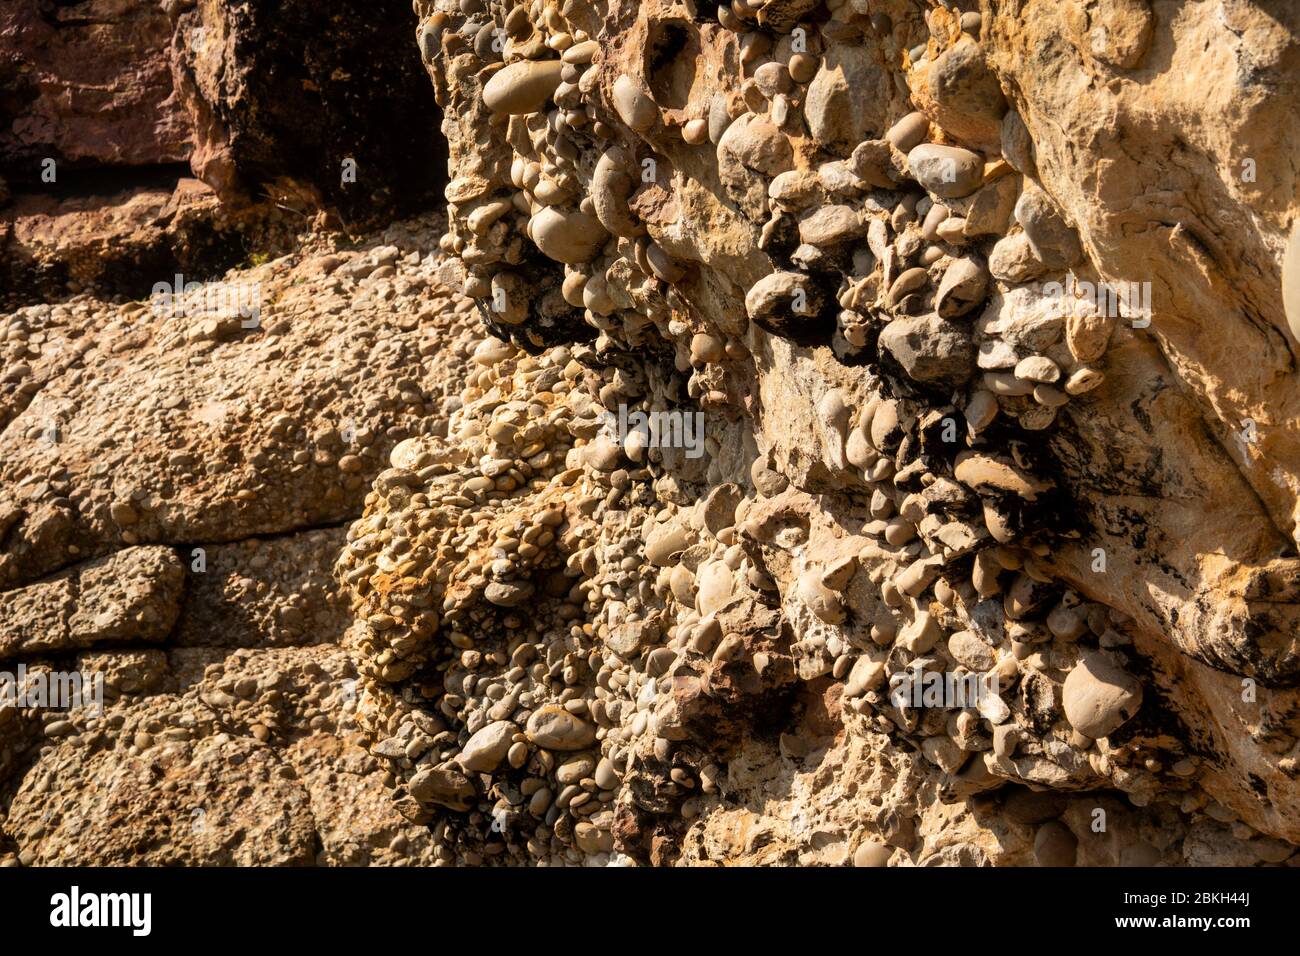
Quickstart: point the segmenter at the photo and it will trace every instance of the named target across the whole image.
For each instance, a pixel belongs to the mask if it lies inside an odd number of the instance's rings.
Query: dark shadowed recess
[[[238,4],[198,5],[191,0],[126,0],[104,7],[50,0],[21,0],[18,9],[0,4],[0,214],[0,299],[9,307],[24,301],[56,300],[83,288],[132,298],[146,294],[154,281],[178,271],[199,280],[213,278],[254,256],[280,255],[319,204],[336,224],[354,235],[441,204],[448,154],[440,132],[441,115],[414,39],[416,20],[408,0],[254,0]],[[221,207],[189,214],[142,241],[140,233],[94,237],[82,229],[59,247],[25,245],[15,222],[35,210],[45,217],[87,209],[102,214],[149,190],[167,192],[196,174],[222,198]],[[188,40],[197,28],[217,43],[198,64]],[[42,181],[43,159],[57,160],[57,181]],[[205,168],[202,159],[216,153],[228,158],[226,166]],[[98,268],[87,270],[87,253],[102,260]],[[345,159],[355,168],[355,178],[345,182]]]
[[[446,177],[446,148],[439,132],[441,116],[414,39],[415,20],[407,0],[255,0],[225,10],[234,61],[240,65],[237,88],[232,82],[210,106],[228,130],[230,145],[242,183],[255,197],[259,187],[285,176],[315,186],[327,206],[337,210],[348,225],[366,224],[419,211],[440,200]],[[355,161],[355,182],[344,182],[344,161]],[[177,23],[184,30],[192,14],[186,14]]]

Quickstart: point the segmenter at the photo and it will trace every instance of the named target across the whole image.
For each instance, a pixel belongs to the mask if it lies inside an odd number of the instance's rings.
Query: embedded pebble
[[[765,276],[750,289],[745,298],[747,316],[765,330],[778,335],[796,335],[822,310],[822,292],[804,274],[778,271]]]
[[[822,583],[821,575],[810,569],[800,575],[797,590],[798,597],[811,608],[814,614],[823,621],[829,624],[839,624],[845,619],[845,610],[838,595]]]
[[[1084,255],[1077,233],[1065,220],[1053,201],[1039,188],[1030,183],[1026,185],[1015,205],[1015,219],[1021,226],[1037,260],[1050,269],[1064,269],[1078,264]]]
[[[622,149],[616,147],[605,151],[598,160],[592,175],[590,196],[594,214],[604,228],[612,235],[633,238],[644,233],[645,229],[635,218],[628,207],[628,198],[636,186],[630,171],[630,160]]]
[[[845,155],[870,132],[874,117],[882,112],[885,99],[880,74],[874,63],[859,57],[832,58],[826,57],[805,90],[804,113],[812,139],[826,150]]]
[[[492,111],[511,114],[523,114],[532,113],[542,108],[551,97],[561,81],[562,62],[558,60],[525,60],[508,65],[495,73],[483,87],[483,101]]]
[[[546,256],[558,262],[573,265],[583,264],[591,260],[608,235],[598,219],[579,210],[564,211],[555,207],[545,207],[532,217],[528,227],[530,235],[537,246]]]
[[[658,121],[658,109],[653,100],[632,77],[622,74],[615,80],[612,92],[614,107],[622,120],[628,127],[638,132],[649,131]]]
[[[1025,232],[1017,232],[999,240],[990,251],[988,264],[990,272],[994,278],[1011,283],[1021,283],[1030,281],[1044,274],[1048,269],[1038,257]]]
[[[979,187],[983,180],[983,163],[978,154],[962,148],[931,143],[924,143],[913,148],[907,155],[908,168],[915,179],[930,193],[943,199],[954,199],[969,195]]]
[[[821,207],[811,215],[801,220],[799,226],[800,237],[802,241],[824,248],[840,245],[860,237],[865,231],[863,224],[857,214],[851,207],[839,205],[830,205]]]
[[[1061,374],[1059,366],[1049,358],[1045,356],[1029,356],[1019,361],[1015,366],[1014,373],[1017,378],[1028,381],[1044,383],[1051,383],[1057,381]]]
[[[1062,701],[1066,717],[1075,729],[1086,736],[1095,739],[1109,736],[1130,720],[1137,712],[1142,702],[1142,686],[1134,677],[1113,663],[1110,657],[1100,652],[1086,652],[1075,667],[1071,669],[1064,683]]]
[[[789,138],[775,125],[760,119],[747,116],[731,124],[721,136],[718,142],[718,155],[731,154],[744,167],[771,176],[775,176],[790,169],[793,164],[794,153]]]
[[[595,727],[561,707],[547,706],[536,711],[529,717],[524,733],[533,744],[550,750],[569,751],[582,749],[591,745],[595,738]]]
[[[935,299],[935,308],[940,317],[949,319],[963,315],[983,303],[988,287],[988,272],[983,266],[969,258],[961,258],[953,261],[945,271]]]
[[[987,62],[981,45],[970,36],[964,36],[940,54],[924,71],[924,82],[918,92],[922,104],[932,111],[935,120],[956,138],[982,146],[997,143],[1001,120],[1008,107],[998,78]]]
[[[914,111],[901,118],[885,133],[884,139],[896,149],[905,154],[926,141],[930,132],[930,125],[928,117],[922,112]]]
[[[880,334],[879,341],[881,348],[887,350],[914,381],[948,387],[964,384],[975,370],[976,348],[968,333],[960,327],[934,314],[919,316],[898,318],[888,324]]]
[[[810,82],[815,75],[819,65],[818,59],[806,53],[796,53],[790,59],[788,66],[789,73],[795,82],[802,84]]]
[[[496,721],[482,728],[473,735],[461,751],[457,759],[463,769],[470,771],[489,773],[496,769],[505,758],[517,729],[514,724],[507,721]]]
[[[854,852],[853,861],[854,867],[886,867],[893,853],[893,848],[881,843],[872,841],[865,841]]]

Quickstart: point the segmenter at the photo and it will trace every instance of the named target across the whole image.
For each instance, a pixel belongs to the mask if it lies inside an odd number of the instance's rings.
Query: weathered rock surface
[[[63,652],[109,642],[161,640],[170,632],[178,614],[184,574],[179,560],[171,550],[161,547],[129,548],[75,567],[50,580],[0,593],[0,657]]]
[[[743,3],[690,10],[665,0],[525,5],[416,0],[415,42],[432,81],[450,151],[446,233],[398,225],[352,252],[318,236],[302,251],[226,278],[262,282],[266,305],[258,328],[217,306],[182,324],[86,298],[6,315],[4,419],[21,452],[0,462],[0,620],[13,623],[7,654],[103,670],[112,685],[104,718],[29,708],[0,718],[13,860],[602,865],[1121,866],[1289,864],[1300,841],[1300,570],[1292,296],[1297,185],[1285,152],[1297,139],[1297,14],[1268,4],[986,3]],[[66,768],[89,751],[96,778],[120,781],[125,803],[98,803]],[[148,802],[143,756],[168,768],[168,798]],[[254,799],[230,807],[231,764],[243,761]],[[123,565],[125,597],[96,574]],[[361,809],[349,823],[325,822],[348,799]]]
[[[469,815],[447,815],[442,858],[469,861],[799,862],[838,865],[1115,865],[1230,860],[1225,833],[1250,841],[1252,862],[1300,839],[1294,803],[1296,691],[1293,483],[1288,483],[1286,329],[1280,264],[1297,201],[1281,160],[1263,177],[1228,176],[1245,149],[1274,156],[1262,129],[1292,130],[1294,31],[1255,5],[1177,18],[1145,4],[984,6],[827,4],[778,22],[744,4],[684,22],[666,1],[511,12],[509,45],[488,52],[455,39],[497,16],[428,0],[417,4],[427,65],[444,104],[453,175],[463,175],[443,247],[460,257],[463,289],[481,298],[539,246],[526,224],[545,208],[594,207],[619,237],[551,269],[588,331],[535,358],[493,357],[442,443],[429,443],[419,502],[402,490],[414,478],[389,476],[340,565],[368,634],[356,650],[379,709],[366,717],[399,778],[410,773],[393,747],[432,713],[449,722],[447,746],[414,761],[444,767],[491,721],[595,720],[594,743],[615,774],[578,792],[556,776],[567,741],[527,731],[479,792],[478,813],[504,822],[495,836],[477,837]],[[500,59],[511,67],[596,40],[539,111],[485,126],[476,73]],[[601,415],[680,411],[704,414],[703,455],[686,456],[687,439],[601,434]],[[396,520],[454,563],[449,574],[421,557],[360,546]],[[1270,93],[1203,52],[1247,31]],[[517,437],[525,404],[543,405],[549,460],[539,471]],[[393,591],[389,565],[418,581],[437,576],[441,616]],[[1198,180],[1180,164],[1177,191],[1152,190],[1175,140],[1189,136]],[[1248,104],[1224,131],[1191,90],[1208,84]],[[531,581],[544,608],[527,621],[492,595]],[[473,218],[481,203],[507,201],[518,211],[485,234]],[[563,515],[547,548],[523,546],[547,506]],[[1245,321],[1238,339],[1188,317],[1226,312]],[[721,521],[699,511],[721,485],[738,489]],[[1244,237],[1236,241],[1191,210],[1225,209]],[[770,739],[756,728],[776,697],[786,708]],[[1100,840],[1087,823],[1096,808],[1118,821]],[[509,334],[520,345],[543,318],[533,310]],[[1271,798],[1250,797],[1232,776],[1253,775]],[[1263,725],[1275,728],[1266,747],[1247,740]],[[953,702],[955,680],[983,688]],[[1247,338],[1264,363],[1238,360]]]
[[[65,4],[38,0],[7,5],[0,20],[0,262],[0,304],[13,289],[25,302],[89,290],[138,296],[163,276],[209,277],[243,261],[249,248],[287,252],[300,225],[324,210],[348,228],[373,225],[428,207],[445,180],[433,93],[421,75],[418,48],[409,43],[408,6],[400,0],[382,0],[365,16],[336,16],[313,2],[224,4],[99,0]]]
[[[0,605],[0,672],[32,675],[84,676],[87,696],[75,706],[31,695],[25,704],[0,706],[0,792],[7,864],[407,865],[433,862],[430,834],[395,807],[355,725],[359,675],[342,645],[351,620],[331,572],[349,521],[361,511],[370,460],[425,428],[437,433],[470,348],[468,302],[447,292],[436,279],[437,259],[418,252],[437,241],[427,222],[417,220],[351,248],[324,234],[268,268],[231,272],[223,283],[192,292],[198,311],[153,312],[148,301],[121,305],[84,295],[56,305],[29,306],[0,318],[8,357],[0,422],[8,437],[0,531],[8,557]],[[208,430],[219,421],[202,412],[187,425],[170,416],[194,401],[237,401],[266,427],[286,436],[331,431],[337,448],[327,459],[336,490],[309,491],[287,477],[292,469],[324,469],[325,449],[291,439],[267,455]],[[254,476],[278,455],[287,483],[265,522],[208,514],[225,497],[237,511],[259,481]],[[214,293],[257,282],[264,300],[288,307],[255,330],[240,328],[238,302]],[[359,355],[398,355],[404,371],[378,392],[360,387],[385,380],[363,369]],[[36,410],[48,395],[68,414],[46,431]],[[269,348],[247,353],[229,335],[266,335]],[[195,372],[217,361],[206,398]],[[226,491],[194,479],[210,466]],[[96,674],[102,682],[102,714],[90,689]]]
[[[22,584],[80,560],[136,544],[202,545],[341,522],[358,511],[370,481],[395,443],[424,430],[436,430],[448,393],[446,370],[457,360],[443,351],[440,317],[452,301],[433,275],[438,264],[414,245],[408,229],[401,245],[381,242],[341,254],[322,248],[238,272],[179,296],[164,291],[142,301],[102,306],[87,297],[57,306],[30,306],[7,317],[9,354],[26,356],[0,386],[0,403],[10,451],[0,463],[0,492],[6,531],[0,550],[0,587]]]
[[[40,2],[7,4],[0,14],[0,83],[7,92],[0,110],[0,174],[13,181],[39,181],[46,159],[71,169],[163,165],[187,162],[193,147],[191,120],[173,94],[171,71],[165,52],[173,27],[161,5],[136,0],[58,5]]]

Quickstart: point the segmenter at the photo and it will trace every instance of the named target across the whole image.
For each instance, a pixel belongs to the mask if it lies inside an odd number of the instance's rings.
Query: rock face
[[[175,4],[170,56],[174,87],[192,120],[197,137],[192,162],[195,174],[224,198],[257,199],[270,190],[307,191],[354,223],[421,208],[443,181],[436,105],[428,88],[419,84],[419,51],[409,42],[409,5],[402,0],[376,0],[363,15],[338,15],[311,0],[257,1],[235,6],[217,3]]]
[[[437,278],[439,224],[414,220],[352,245],[331,234],[310,238],[294,253],[172,298],[116,303],[85,294],[0,315],[0,426],[7,436],[0,486],[0,687],[25,668],[32,693],[22,705],[0,704],[0,799],[5,807],[0,857],[12,864],[287,865],[429,864],[435,860],[428,830],[402,814],[382,786],[381,759],[369,754],[353,717],[361,694],[355,665],[341,645],[352,622],[332,568],[380,465],[402,442],[442,429],[472,347],[472,303],[447,291]],[[102,714],[91,697],[66,705],[35,694],[72,675],[101,679]],[[242,305],[261,304],[257,324],[244,327]]]
[[[446,178],[434,96],[421,72],[418,48],[409,43],[408,6],[400,0],[381,0],[364,16],[336,16],[312,2],[238,4],[96,0],[74,3],[32,0],[0,10],[0,276],[0,303],[14,290],[23,302],[90,289],[139,297],[157,279],[180,271],[190,279],[211,277],[244,260],[250,248],[288,251],[297,228],[325,208],[350,228],[371,226],[428,207]]]
[[[416,0],[422,52],[445,112],[453,178],[447,249],[464,291],[490,307],[497,288],[535,290],[493,329],[537,357],[492,350],[446,435],[382,481],[340,564],[367,632],[355,648],[376,708],[364,714],[380,752],[393,753],[427,719],[447,722],[443,746],[390,762],[396,778],[447,765],[498,720],[523,728],[503,761],[475,782],[479,813],[502,823],[484,838],[469,816],[447,815],[441,853],[458,861],[804,862],[843,865],[1075,865],[1233,860],[1238,838],[1263,862],[1300,838],[1296,796],[1295,507],[1285,410],[1293,399],[1281,267],[1298,201],[1285,161],[1250,179],[1225,172],[1249,152],[1271,157],[1267,127],[1294,134],[1294,28],[1254,4],[1177,18],[1156,4],[984,4],[742,4],[698,10],[663,2],[494,7]],[[1175,138],[1191,144],[1198,181],[1179,163],[1179,187],[1241,225],[1240,241],[1149,194]],[[540,74],[563,64],[552,94],[491,121],[500,76]],[[1245,34],[1270,94],[1200,52]],[[592,210],[613,238],[559,246],[552,230]],[[572,747],[586,748],[611,772],[576,788],[560,770]],[[1248,105],[1225,130],[1191,90],[1209,86]],[[1188,318],[1223,312],[1241,318],[1239,338]],[[1087,822],[1096,808],[1123,822],[1098,840]],[[528,615],[496,597],[532,585]],[[1218,368],[1248,340],[1262,360]],[[1146,128],[1170,148],[1131,150]],[[395,525],[407,529],[394,546],[370,544]],[[701,415],[699,455],[684,426]],[[706,506],[727,486],[725,515]]]
[[[29,306],[7,319],[7,379],[0,387],[0,421],[6,424],[10,451],[0,463],[0,498],[6,534],[0,553],[0,587],[20,585],[67,566],[74,555],[84,560],[138,544],[200,545],[341,522],[358,511],[371,481],[397,441],[439,427],[434,418],[448,396],[442,361],[428,363],[441,314],[451,302],[434,275],[437,262],[398,230],[401,244],[377,242],[356,251],[285,257],[176,295],[169,291],[119,305],[86,299],[56,306]]]
[[[6,4],[0,15],[0,86],[6,91],[0,110],[0,174],[13,181],[37,183],[47,158],[70,168],[131,167],[185,163],[192,152],[192,127],[189,117],[174,96],[169,62],[164,52],[171,39],[172,26],[161,5],[140,0],[113,3],[100,1],[75,4],[40,2]]]
[[[1293,366],[1297,184],[1284,152],[1300,140],[1296,62],[1300,14],[1258,1],[1202,8],[1161,3],[941,2],[535,3],[415,0],[414,45],[428,70],[449,148],[446,222],[400,224],[352,249],[319,234],[290,255],[224,277],[265,292],[261,322],[249,327],[229,298],[176,314],[87,296],[7,314],[0,420],[20,451],[0,464],[0,659],[102,671],[112,687],[107,715],[0,708],[6,845],[12,861],[528,864],[1078,865],[1281,864],[1300,846],[1300,490]],[[175,6],[180,26],[212,26],[217,48],[180,57],[183,99],[209,102],[220,64],[284,60],[278,35],[244,53],[264,5]],[[272,169],[260,134],[277,124],[235,97],[199,131],[203,169]],[[118,784],[106,803],[69,766],[89,753],[92,779]],[[167,766],[166,799],[149,801],[148,766]]]

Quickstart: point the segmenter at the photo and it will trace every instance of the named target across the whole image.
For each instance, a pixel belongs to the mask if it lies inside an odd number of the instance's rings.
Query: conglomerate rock
[[[1294,142],[1297,14],[1263,3],[924,3],[909,0],[557,2],[415,0],[418,43],[433,80],[450,149],[448,276],[480,303],[490,332],[446,434],[395,447],[338,566],[359,617],[349,641],[365,687],[357,715],[392,772],[402,814],[431,824],[442,863],[775,862],[876,865],[1277,863],[1300,841],[1296,624],[1300,611],[1287,405],[1296,393],[1279,266],[1297,204],[1295,172],[1274,142]]]
[[[357,249],[309,249],[178,291],[170,277],[152,297],[114,304],[83,295],[61,304],[27,306],[4,318],[6,373],[0,387],[0,421],[6,428],[7,454],[0,461],[0,587],[13,587],[78,561],[139,543],[196,546],[343,522],[356,514],[370,482],[397,441],[438,427],[445,403],[456,399],[450,371],[460,360],[448,347],[448,326],[462,317],[436,277],[437,255],[420,250],[421,228],[393,228],[389,242],[371,240]]]
[[[394,446],[416,434],[445,432],[473,340],[472,303],[449,292],[438,280],[437,221],[416,219],[352,242],[327,234],[302,236],[296,252],[174,296],[114,303],[86,294],[1,315],[3,353],[0,539],[5,556],[0,595],[0,689],[24,685],[26,697],[0,699],[0,857],[4,864],[416,865],[433,861],[431,836],[396,812],[355,720],[358,671],[341,644],[351,620],[331,573],[349,522],[359,516],[370,481]],[[81,698],[55,700],[51,689],[82,678]],[[254,323],[244,319],[248,304],[260,305]]]
[[[414,0],[414,44],[428,70],[449,149],[446,223],[399,223],[356,250],[317,234],[300,250],[175,297],[110,303],[88,294],[4,315],[0,423],[16,451],[0,460],[0,663],[104,675],[105,713],[0,706],[0,796],[6,864],[81,862],[482,865],[1275,865],[1300,860],[1300,580],[1292,355],[1300,329],[1295,139],[1299,13],[1265,0],[1017,0]],[[202,1],[167,5],[180,30],[212,27],[216,45],[180,57],[187,96],[208,95],[263,4],[230,14]],[[210,167],[263,152],[257,119],[218,93],[230,125],[207,129]],[[260,320],[248,324],[242,288],[261,292]],[[411,26],[394,13],[372,35]]]

